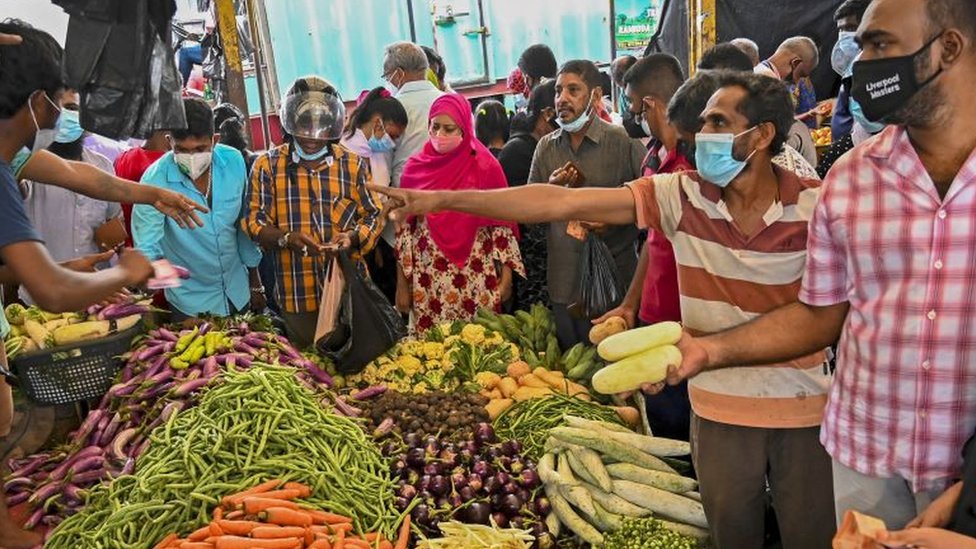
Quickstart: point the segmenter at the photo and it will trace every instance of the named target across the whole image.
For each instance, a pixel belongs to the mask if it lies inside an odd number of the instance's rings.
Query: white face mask
[[[186,153],[174,153],[174,160],[182,172],[194,181],[210,168],[212,161],[212,152]]]
[[[61,118],[61,110],[43,91],[42,93],[45,98],[58,111],[59,116],[54,125],[54,128],[46,129],[41,129],[38,123],[34,111],[28,99],[28,105],[36,130],[33,144],[31,150],[32,153],[47,149],[55,140],[60,128]]]

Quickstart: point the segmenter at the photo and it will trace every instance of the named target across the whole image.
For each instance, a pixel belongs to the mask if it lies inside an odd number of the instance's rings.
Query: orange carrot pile
[[[410,522],[408,514],[400,528],[396,542],[384,538],[382,534],[372,533],[361,536],[354,535],[351,517],[303,507],[294,500],[311,496],[311,489],[304,485],[273,480],[221,499],[221,506],[215,509],[212,522],[181,539],[175,532],[157,543],[154,549],[406,549],[410,534]]]

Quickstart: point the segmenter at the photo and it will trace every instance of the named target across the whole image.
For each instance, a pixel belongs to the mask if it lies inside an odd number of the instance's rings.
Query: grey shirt
[[[642,163],[647,151],[640,141],[630,138],[622,127],[612,125],[595,117],[577,151],[572,150],[570,135],[562,130],[557,130],[543,137],[535,150],[529,175],[529,183],[547,183],[551,173],[572,159],[585,178],[583,187],[616,187],[640,177]],[[571,305],[577,298],[578,270],[579,257],[582,250],[582,242],[567,234],[567,222],[550,223],[548,242],[548,287],[552,303]],[[616,260],[621,287],[626,289],[636,268],[638,231],[634,225],[611,227],[601,236]]]

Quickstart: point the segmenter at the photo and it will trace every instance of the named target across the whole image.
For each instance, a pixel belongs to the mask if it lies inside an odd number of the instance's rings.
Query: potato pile
[[[585,400],[591,400],[587,388],[566,378],[562,371],[553,371],[540,367],[533,369],[525,361],[515,361],[507,367],[505,376],[489,372],[479,373],[475,379],[482,388],[480,394],[490,399],[486,407],[492,420],[514,403],[535,398],[541,398],[556,393],[579,397]]]

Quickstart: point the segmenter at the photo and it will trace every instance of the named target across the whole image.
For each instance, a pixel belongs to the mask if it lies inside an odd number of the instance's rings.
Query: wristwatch
[[[292,232],[288,231],[283,234],[278,240],[277,242],[279,249],[285,249],[288,245],[288,239],[291,233]]]

